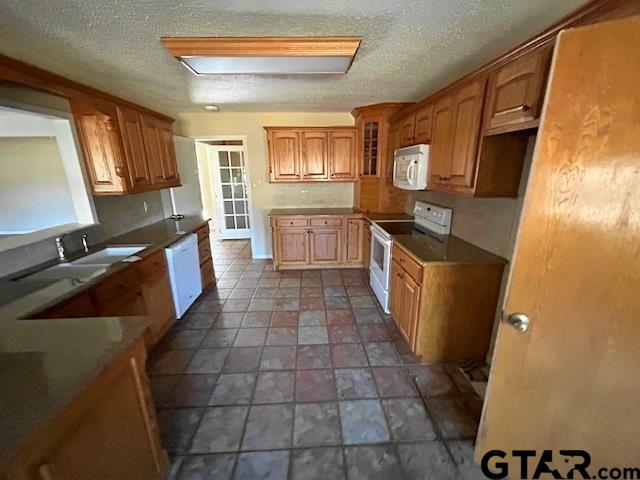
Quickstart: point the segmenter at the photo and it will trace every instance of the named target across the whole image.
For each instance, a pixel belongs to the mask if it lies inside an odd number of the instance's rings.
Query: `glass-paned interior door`
[[[239,146],[216,146],[211,147],[214,153],[211,157],[212,163],[211,167],[216,193],[216,202],[218,235],[224,239],[250,238],[249,202],[247,174],[243,148]]]

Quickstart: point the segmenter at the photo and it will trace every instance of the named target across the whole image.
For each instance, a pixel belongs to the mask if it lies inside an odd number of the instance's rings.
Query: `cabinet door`
[[[107,105],[100,107],[77,101],[71,101],[70,103],[78,133],[88,174],[90,178],[92,191],[96,194],[125,193],[129,188],[128,170],[126,166],[122,142],[119,131],[117,114],[115,106]]]
[[[475,170],[479,138],[481,127],[481,119],[485,80],[472,83],[461,89],[455,94],[452,147],[453,147],[449,172],[446,181],[451,186],[472,188],[475,180]]]
[[[328,135],[326,131],[303,131],[301,135],[302,137],[302,167],[303,179],[325,180],[329,178],[328,169]]]
[[[163,177],[165,182],[175,184],[179,184],[180,179],[177,164],[175,147],[173,137],[173,130],[172,125],[168,122],[158,119],[157,121],[160,137],[160,148],[161,152]]]
[[[430,143],[431,137],[431,132],[433,113],[433,105],[427,105],[427,106],[418,111],[415,115],[415,122],[413,143],[417,144]]]
[[[429,167],[429,186],[431,187],[445,180],[450,171],[452,149],[453,135],[452,129],[453,123],[453,101],[452,97],[444,97],[435,104],[433,111],[433,117],[432,134]]]
[[[146,157],[141,124],[138,112],[118,106],[117,109],[121,135],[131,183],[134,189],[137,188],[151,185],[151,178]]]
[[[164,251],[155,254],[136,265],[138,277],[140,278],[143,297],[146,309],[146,315],[152,319],[151,325],[152,335],[154,342],[160,338],[175,319],[175,312],[172,299],[172,295]]]
[[[413,351],[415,344],[415,335],[418,318],[420,298],[420,287],[404,270],[397,261],[393,260],[392,263],[391,306],[391,312],[396,324],[406,339]]]
[[[331,180],[355,180],[356,147],[357,141],[357,134],[355,130],[334,130],[329,133],[329,166]]]
[[[415,125],[416,118],[414,114],[407,117],[401,121],[400,128],[400,133],[399,146],[403,147],[411,145],[414,143]]]
[[[63,302],[48,309],[34,314],[29,317],[33,318],[74,318],[93,317],[97,316],[94,306],[88,293],[84,292],[75,296],[70,299]]]
[[[300,164],[300,132],[293,130],[273,130],[269,132],[270,164],[270,177],[271,181],[297,181],[301,179]]]
[[[379,176],[380,167],[381,163],[380,159],[380,155],[384,153],[380,149],[382,141],[380,137],[382,120],[378,118],[373,119],[368,119],[362,122],[360,133],[360,137],[362,142],[361,149],[359,153],[360,161],[359,174],[362,176]]]
[[[401,130],[400,125],[396,124],[392,124],[389,129],[388,142],[388,146],[386,154],[386,162],[384,162],[386,166],[386,170],[385,174],[388,180],[392,181],[393,177],[394,163],[394,155],[396,149],[400,148],[400,138]]]
[[[342,228],[314,228],[309,231],[310,255],[310,263],[315,265],[328,264],[334,264],[343,263],[342,257]]]
[[[163,168],[163,151],[161,133],[157,123],[155,119],[149,115],[140,115],[141,122],[142,135],[148,168],[152,184],[157,185],[165,183]]]
[[[283,228],[281,229],[276,229],[276,236],[277,260],[280,265],[285,266],[305,265],[309,263],[309,236],[306,229],[294,228]]]
[[[347,224],[347,244],[346,248],[347,252],[347,263],[352,264],[360,264],[364,263],[364,242],[366,226],[368,222],[364,219],[355,218],[357,219],[348,219]]]
[[[537,119],[540,114],[552,49],[551,45],[535,50],[512,61],[502,67],[492,74],[489,80],[486,110],[486,129],[490,130],[507,126],[520,124]]]

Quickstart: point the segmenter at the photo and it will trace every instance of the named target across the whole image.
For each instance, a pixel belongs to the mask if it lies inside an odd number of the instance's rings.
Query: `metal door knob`
[[[530,322],[529,318],[526,314],[520,313],[514,313],[509,315],[507,319],[508,322],[513,328],[522,333],[526,332],[528,330]]]

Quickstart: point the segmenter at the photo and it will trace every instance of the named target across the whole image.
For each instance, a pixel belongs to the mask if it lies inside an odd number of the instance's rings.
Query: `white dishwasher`
[[[190,234],[179,241],[169,246],[165,250],[174,304],[176,312],[176,316],[179,320],[202,292],[198,247],[197,234]]]

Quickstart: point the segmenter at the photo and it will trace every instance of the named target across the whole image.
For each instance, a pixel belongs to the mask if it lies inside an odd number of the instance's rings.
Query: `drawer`
[[[95,303],[98,310],[112,302],[118,301],[123,297],[129,298],[140,294],[141,290],[139,282],[134,268],[128,268],[110,276],[93,288],[92,292]]]
[[[206,226],[201,227],[194,232],[195,233],[196,233],[198,238],[198,242],[202,241],[204,239],[209,237],[209,233],[210,233],[208,225],[204,225]]]
[[[308,226],[308,218],[304,217],[276,217],[276,227],[303,227]]]
[[[312,217],[310,220],[310,225],[313,227],[334,226],[338,227],[342,226],[343,222],[343,217]]]
[[[211,246],[210,242],[208,238],[206,238],[198,243],[199,259],[201,264],[202,263],[211,257]]]
[[[165,255],[164,250],[160,250],[160,251],[135,264],[138,273],[141,280],[160,271],[166,270],[166,259]]]
[[[422,281],[422,267],[419,263],[414,260],[406,253],[402,249],[395,245],[393,245],[392,258],[397,261],[400,265],[414,280],[420,284]]]

